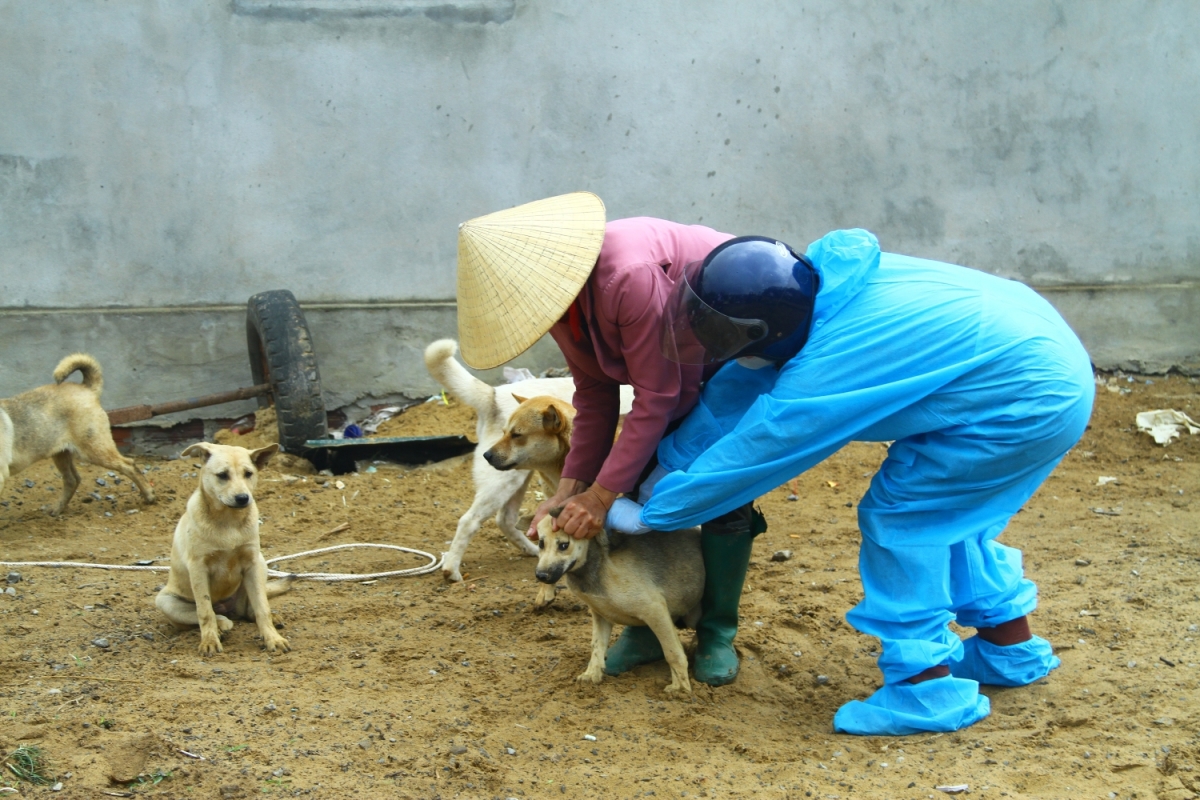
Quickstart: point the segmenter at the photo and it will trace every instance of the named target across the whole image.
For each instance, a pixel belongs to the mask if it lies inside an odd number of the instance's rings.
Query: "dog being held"
[[[605,529],[593,539],[575,539],[561,530],[555,531],[549,514],[538,525],[540,555],[535,574],[539,581],[552,585],[565,575],[568,587],[589,606],[592,618],[591,657],[586,670],[575,679],[584,683],[600,684],[613,624],[649,626],[657,636],[673,678],[664,690],[669,693],[691,694],[686,657],[676,627],[694,628],[700,617],[705,574],[698,528],[668,532],[653,531],[640,535],[629,535]]]
[[[461,563],[469,543],[487,518],[493,517],[503,533],[524,555],[537,556],[538,550],[517,525],[520,508],[533,471],[540,472],[553,491],[557,488],[569,444],[574,382],[569,378],[542,378],[493,387],[476,378],[454,359],[458,343],[450,339],[434,341],[426,348],[424,356],[428,371],[450,394],[476,411],[476,441],[472,463],[475,496],[469,509],[461,516],[448,553],[444,553],[442,570],[445,580],[462,581]],[[632,388],[621,386],[620,414],[627,414],[632,404]],[[553,585],[538,593],[537,607],[553,600]],[[553,407],[556,418],[546,417],[546,410]]]
[[[199,442],[182,451],[181,457],[199,456],[204,459],[199,484],[175,530],[168,582],[157,595],[155,605],[179,630],[200,626],[200,654],[205,657],[222,651],[221,634],[231,629],[235,618],[256,621],[267,651],[290,650],[287,640],[276,631],[267,599],[290,589],[294,575],[268,582],[266,564],[260,550],[258,510],[253,495],[259,471],[279,448],[277,443],[253,450]]]
[[[45,385],[7,399],[0,399],[0,491],[8,477],[45,458],[51,458],[63,479],[63,490],[57,506],[49,512],[53,515],[62,514],[79,485],[80,476],[75,463],[76,459],[122,474],[135,484],[146,503],[155,503],[155,494],[132,460],[120,454],[113,440],[108,418],[98,401],[103,387],[102,371],[97,361],[87,354],[74,354],[61,359],[53,374],[55,384]],[[78,369],[82,375],[82,383],[69,382],[65,379]]]

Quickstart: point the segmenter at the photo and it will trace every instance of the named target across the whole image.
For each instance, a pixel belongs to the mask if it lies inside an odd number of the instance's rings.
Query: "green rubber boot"
[[[702,617],[696,629],[698,644],[695,656],[694,673],[697,680],[712,686],[721,686],[732,682],[738,674],[739,662],[733,643],[738,627],[738,607],[748,567],[754,536],[766,529],[765,520],[760,513],[747,507],[740,519],[728,520],[736,511],[702,527],[702,550],[706,573],[705,586],[702,602]]]
[[[626,626],[616,642],[607,650],[603,673],[612,676],[619,675],[641,665],[661,660],[665,657],[658,638],[648,626]]]

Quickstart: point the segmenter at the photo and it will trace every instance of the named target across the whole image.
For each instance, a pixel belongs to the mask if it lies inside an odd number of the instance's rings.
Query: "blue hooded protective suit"
[[[642,511],[641,520],[653,529],[672,530],[697,525],[749,502],[822,461],[850,441],[894,441],[857,510],[862,535],[860,568],[865,597],[846,617],[855,628],[882,640],[880,665],[886,686],[865,702],[853,702],[839,710],[834,727],[844,732],[876,734],[958,729],[988,714],[987,698],[978,694],[978,681],[1016,685],[1039,678],[1059,663],[1044,640],[1008,647],[981,648],[976,636],[965,646],[946,624],[953,619],[968,627],[990,627],[1024,616],[1036,606],[1036,587],[1023,577],[1020,552],[993,541],[1083,433],[1090,415],[1095,386],[1089,358],[1071,329],[1045,300],[1023,285],[963,267],[882,252],[875,237],[865,230],[832,231],[806,250],[820,278],[810,338],[802,350],[780,368],[749,369],[731,361],[709,381],[696,408],[659,447],[659,460],[668,470]],[[936,665],[950,665],[954,676],[913,686],[904,680]]]

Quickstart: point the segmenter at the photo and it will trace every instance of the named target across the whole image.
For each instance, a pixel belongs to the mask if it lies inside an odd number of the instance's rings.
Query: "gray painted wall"
[[[213,392],[248,384],[242,311],[251,293],[289,287],[306,304],[330,406],[433,391],[418,355],[429,339],[452,334],[456,223],[480,214],[553,194],[585,188],[604,197],[610,217],[649,214],[741,233],[769,233],[802,245],[835,227],[873,229],[886,249],[973,266],[1042,287],[1080,333],[1099,367],[1200,367],[1200,80],[1200,5],[1188,3],[1059,3],[673,2],[530,0],[110,0],[106,2],[0,0],[0,397],[46,381],[59,357],[77,348],[92,351],[105,364],[107,407]],[[537,369],[560,361],[550,343],[520,361]]]

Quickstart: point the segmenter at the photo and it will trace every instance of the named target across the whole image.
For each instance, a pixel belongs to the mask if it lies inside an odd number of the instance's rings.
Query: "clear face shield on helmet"
[[[686,266],[666,305],[661,344],[662,355],[680,364],[703,365],[727,361],[749,346],[766,338],[770,328],[764,320],[730,317],[709,306],[693,290],[690,279],[700,271],[704,261],[695,261]]]

